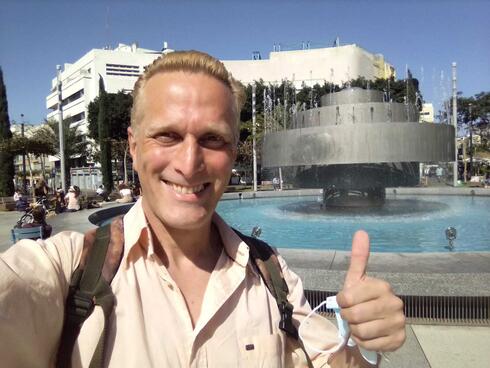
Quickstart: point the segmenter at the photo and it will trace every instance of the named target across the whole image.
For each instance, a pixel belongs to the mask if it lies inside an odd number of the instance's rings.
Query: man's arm
[[[44,241],[22,240],[0,255],[0,356],[4,367],[44,367],[53,366],[59,339],[63,323],[64,307],[64,301],[68,290],[71,274],[78,264],[83,244],[83,234],[64,232]]]

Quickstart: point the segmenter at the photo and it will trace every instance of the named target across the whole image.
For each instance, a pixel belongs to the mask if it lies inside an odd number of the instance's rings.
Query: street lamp
[[[473,143],[472,132],[473,128],[472,109],[472,103],[469,103],[469,120],[470,140],[470,179],[473,175]]]
[[[457,63],[453,61],[452,66],[452,107],[452,122],[454,127],[455,137],[454,143],[455,151],[455,155],[453,169],[453,186],[455,187],[457,186],[458,172],[458,158],[457,135],[457,82],[456,73]]]
[[[25,150],[25,146],[22,153],[22,185],[23,191],[25,194],[26,190],[26,173]],[[24,114],[21,114],[21,137],[24,138]]]
[[[62,189],[66,194],[66,189],[65,166],[65,161],[64,138],[63,123],[62,100],[62,93],[61,70],[61,65],[56,65],[57,73],[57,79],[58,101],[58,106],[59,140],[60,159],[61,181],[61,185]]]
[[[257,165],[256,142],[256,85],[254,82],[252,85],[252,137],[253,139],[252,144],[253,166],[253,191],[256,192],[257,190]]]

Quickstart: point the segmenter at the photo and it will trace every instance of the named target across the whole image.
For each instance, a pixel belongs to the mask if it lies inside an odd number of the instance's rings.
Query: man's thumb
[[[364,278],[366,271],[370,250],[369,235],[364,231],[360,230],[355,233],[353,237],[352,244],[351,259],[349,268],[347,272],[344,284],[346,286],[350,286],[356,283]]]

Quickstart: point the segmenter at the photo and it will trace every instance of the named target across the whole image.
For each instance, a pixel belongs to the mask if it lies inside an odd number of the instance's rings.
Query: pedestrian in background
[[[116,202],[121,203],[129,203],[133,202],[133,198],[131,190],[127,184],[125,183],[121,183],[119,186],[119,193],[121,197],[121,198],[116,200]]]
[[[68,192],[65,197],[66,211],[69,212],[74,212],[80,210],[79,194],[73,186],[71,186],[68,191]]]

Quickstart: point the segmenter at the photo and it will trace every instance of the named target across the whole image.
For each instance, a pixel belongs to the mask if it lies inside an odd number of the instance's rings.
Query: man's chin
[[[177,230],[186,230],[190,231],[200,229],[204,226],[208,225],[211,219],[211,215],[191,216],[184,214],[180,216],[174,216],[176,215],[168,216],[162,216],[162,222],[166,227],[171,228]]]
[[[212,212],[210,213],[204,209],[201,211],[176,211],[172,213],[167,212],[163,213],[157,213],[155,217],[167,228],[172,228],[178,230],[190,230],[199,229],[206,225],[210,223],[212,216]]]

